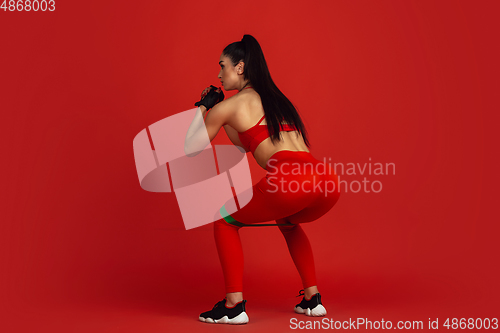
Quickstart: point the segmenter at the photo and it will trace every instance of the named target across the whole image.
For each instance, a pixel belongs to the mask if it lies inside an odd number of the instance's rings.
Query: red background
[[[337,205],[322,219],[304,226],[314,249],[320,291],[330,319],[421,320],[427,325],[428,319],[499,317],[498,218],[498,51],[498,1],[406,1],[240,2],[92,1],[78,2],[56,1],[56,12],[0,12],[1,43],[0,64],[2,127],[2,175],[0,241],[0,329],[5,332],[144,332],[233,330],[287,332],[290,318],[311,319],[292,312],[301,283],[278,229],[262,228],[241,231],[245,257],[245,295],[250,323],[238,329],[199,323],[196,317],[224,297],[224,284],[210,225],[185,231],[174,193],[151,193],[140,189],[131,142],[138,132],[158,120],[191,108],[202,90],[210,84],[218,85],[218,60],[223,47],[249,33],[256,37],[263,49],[274,81],[298,108],[309,131],[313,156],[341,163],[395,163],[396,175],[365,176],[384,183],[381,193],[343,193]],[[265,174],[250,156],[254,182]],[[214,144],[230,143],[222,130]],[[363,181],[363,174],[342,179]]]

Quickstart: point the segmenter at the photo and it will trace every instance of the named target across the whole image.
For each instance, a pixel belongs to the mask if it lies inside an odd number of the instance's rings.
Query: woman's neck
[[[251,83],[247,82],[243,87],[243,88],[239,90],[241,91],[248,88],[254,88],[251,86],[247,86]]]

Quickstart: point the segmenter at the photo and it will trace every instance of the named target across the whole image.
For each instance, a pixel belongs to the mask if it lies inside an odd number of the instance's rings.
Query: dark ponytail
[[[280,130],[283,121],[294,126],[302,135],[306,146],[310,146],[307,137],[307,133],[304,125],[296,109],[290,101],[278,88],[273,81],[267,66],[261,47],[255,38],[250,35],[244,35],[241,41],[229,44],[223,51],[223,54],[232,60],[233,67],[241,61],[244,61],[244,79],[248,79],[255,90],[260,96],[264,110],[268,129],[272,142],[280,141]]]

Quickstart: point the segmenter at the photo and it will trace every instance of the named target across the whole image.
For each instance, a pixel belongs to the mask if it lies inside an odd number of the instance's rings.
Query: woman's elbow
[[[195,149],[189,145],[187,144],[185,144],[184,147],[184,151],[185,155],[189,157],[193,157],[197,155],[202,151],[198,149]]]

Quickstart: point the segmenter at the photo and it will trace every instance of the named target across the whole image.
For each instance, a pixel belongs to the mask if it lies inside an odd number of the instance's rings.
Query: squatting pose
[[[201,111],[210,141],[214,139],[222,126],[232,143],[252,153],[257,163],[267,171],[267,175],[252,187],[253,195],[250,201],[234,213],[228,214],[227,204],[220,209],[221,219],[214,222],[214,235],[225,281],[226,297],[210,310],[200,314],[199,319],[204,322],[214,323],[243,324],[248,322],[243,295],[243,253],[239,235],[240,228],[262,222],[274,221],[285,238],[290,254],[302,280],[303,288],[298,294],[304,298],[294,307],[295,312],[311,316],[326,316],[326,310],[322,304],[316,281],[314,261],[310,243],[300,224],[317,220],[331,209],[339,198],[338,177],[330,166],[328,172],[318,172],[316,166],[321,162],[310,154],[306,129],[296,109],[286,96],[280,91],[271,78],[261,47],[255,38],[245,34],[242,40],[229,44],[222,52],[219,63],[221,68],[218,76],[225,91],[238,90],[235,95],[225,100],[221,89],[211,86],[203,90],[201,100],[195,104]],[[314,184],[321,182],[335,184],[334,191],[318,191]],[[189,144],[189,134],[186,138],[186,148]],[[299,165],[301,172],[293,172]],[[282,186],[293,182],[294,186]]]

